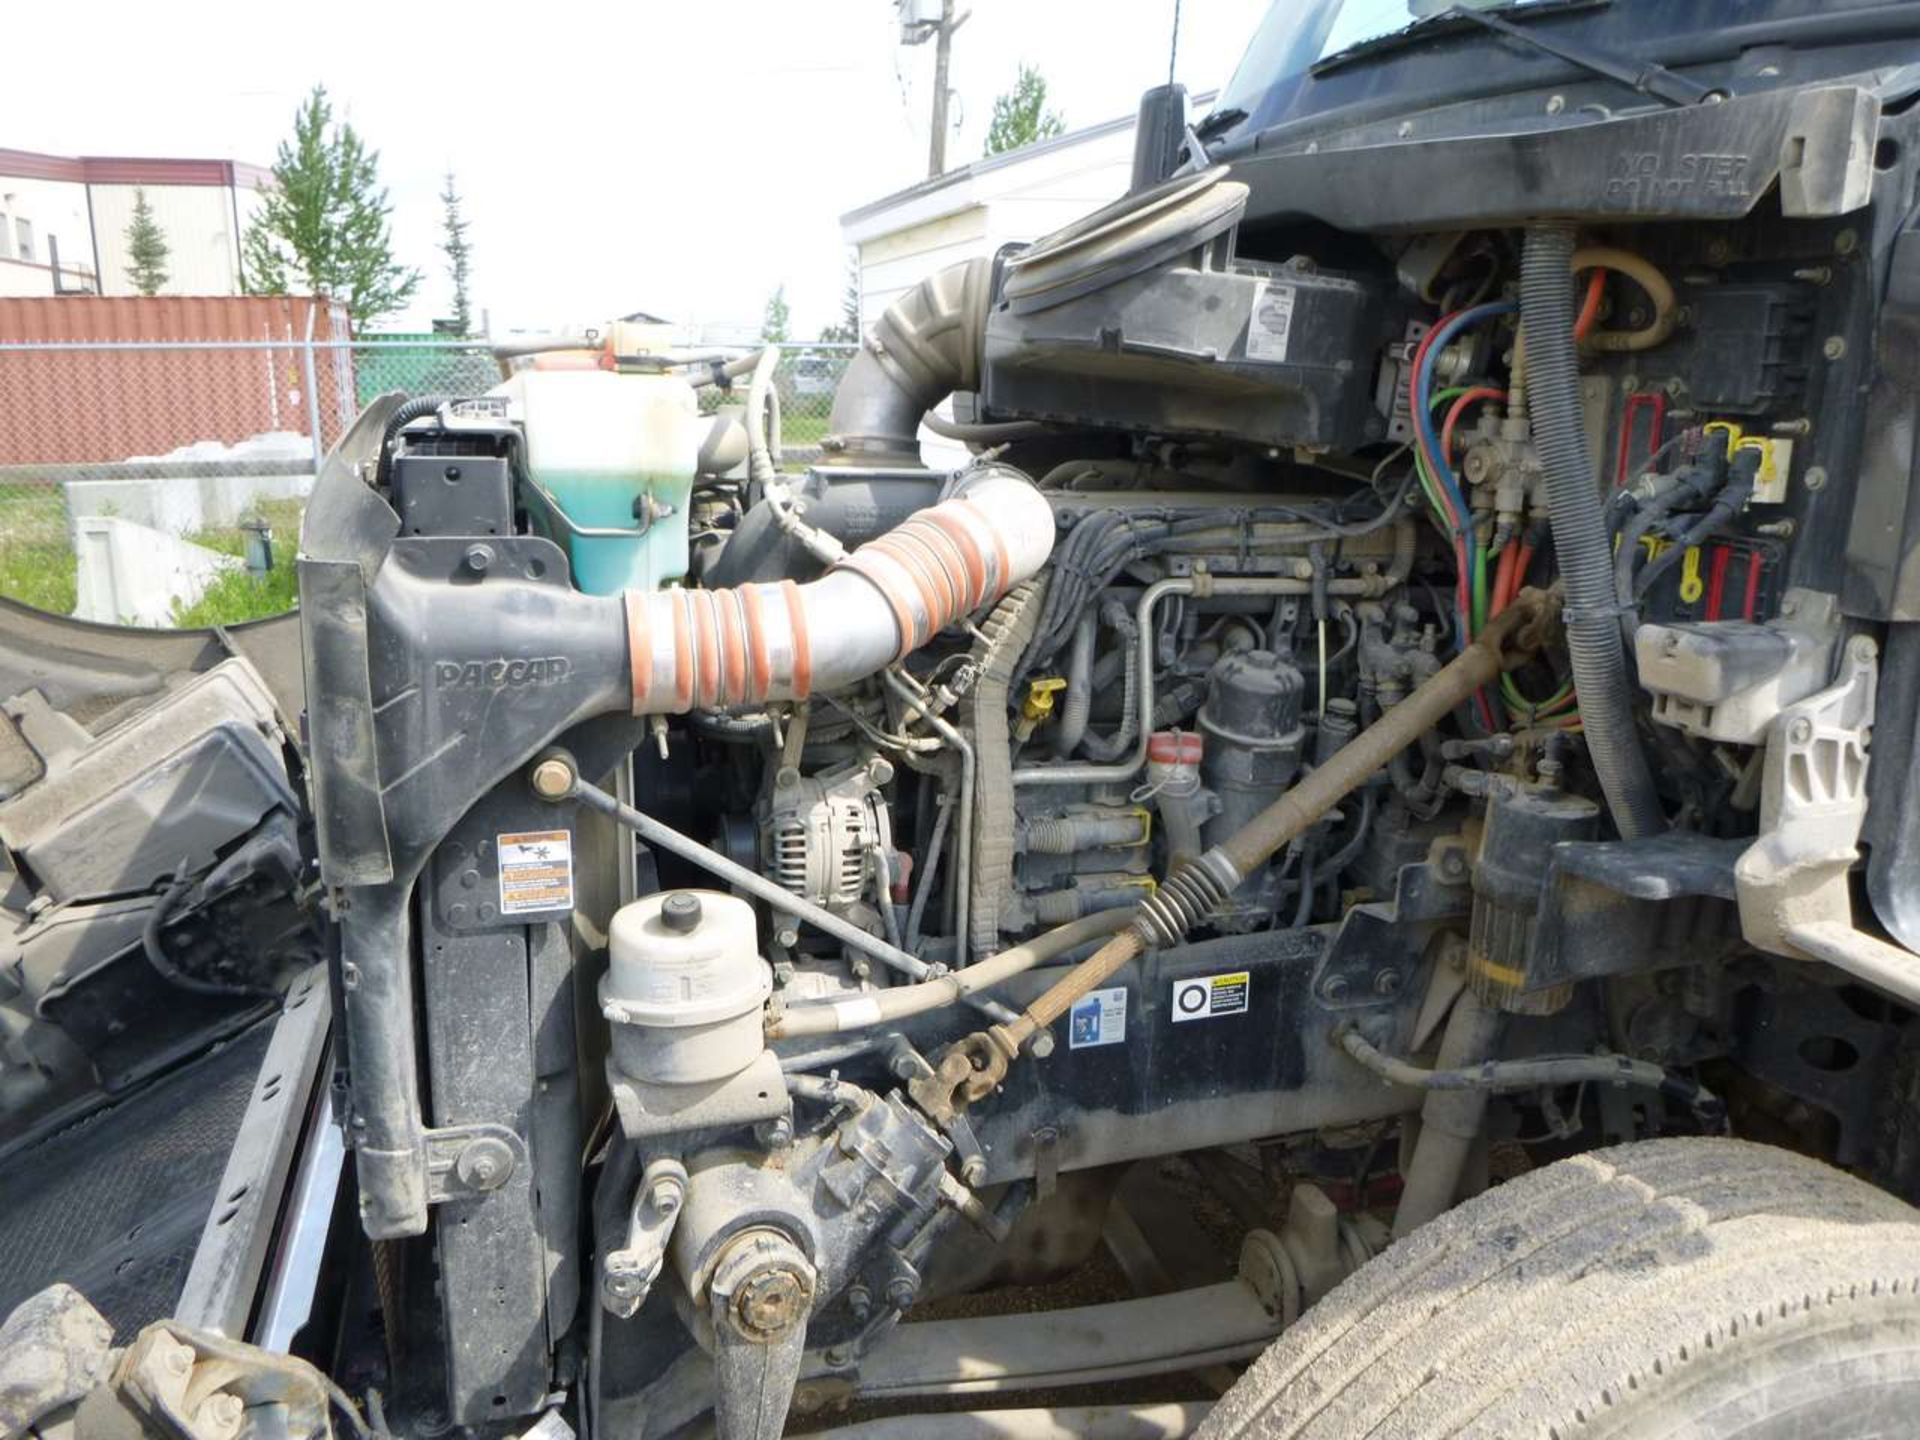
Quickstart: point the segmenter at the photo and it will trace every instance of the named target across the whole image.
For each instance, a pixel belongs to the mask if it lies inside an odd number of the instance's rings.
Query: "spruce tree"
[[[343,302],[357,325],[406,306],[422,278],[420,272],[394,261],[388,195],[378,178],[378,152],[369,150],[350,123],[335,124],[324,87],[318,85],[296,113],[292,139],[281,143],[273,169],[274,185],[264,193],[258,215],[242,245],[244,286],[252,294],[288,294],[292,287]]]
[[[142,188],[136,188],[133,212],[125,233],[128,257],[128,278],[135,290],[144,297],[157,295],[170,279],[167,264],[170,248]]]
[[[761,339],[770,342],[779,343],[787,340],[789,327],[789,307],[784,294],[784,283],[767,299],[761,330]]]
[[[1046,108],[1047,83],[1039,71],[1022,63],[1019,67],[1015,86],[995,99],[984,152],[987,156],[997,155],[1064,132],[1064,122],[1059,114]]]
[[[446,187],[440,196],[443,206],[443,237],[440,248],[444,254],[453,289],[452,322],[458,335],[465,337],[473,334],[473,321],[470,295],[471,247],[467,237],[468,225],[462,212],[462,199],[457,190],[453,173],[449,171],[446,177]]]

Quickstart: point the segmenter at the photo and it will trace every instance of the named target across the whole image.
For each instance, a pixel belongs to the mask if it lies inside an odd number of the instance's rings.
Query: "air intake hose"
[[[1617,611],[1611,551],[1587,440],[1579,392],[1574,326],[1573,232],[1563,227],[1543,227],[1527,231],[1522,263],[1521,310],[1525,332],[1534,436],[1544,474],[1553,538],[1564,585],[1564,624],[1588,750],[1620,835],[1629,839],[1660,833],[1666,822],[1638,739]]]
[[[832,454],[864,464],[919,465],[918,433],[923,415],[954,391],[978,389],[991,283],[991,262],[981,258],[957,263],[934,274],[894,301],[882,315],[836,389],[824,448]]]
[[[1039,571],[1051,553],[1054,536],[1053,508],[1026,476],[1010,467],[989,465],[964,475],[953,498],[920,512],[857,550],[816,581],[746,584],[732,588],[629,591],[624,595],[634,714],[663,714],[797,699],[862,680],[921,646],[951,622],[995,600]]]

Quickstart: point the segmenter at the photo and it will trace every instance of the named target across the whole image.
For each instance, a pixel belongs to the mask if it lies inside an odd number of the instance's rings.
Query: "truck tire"
[[[1566,1440],[1835,1440],[1916,1433],[1920,1414],[1920,1210],[1822,1163],[1768,1147],[1732,1140],[1666,1139],[1592,1152],[1531,1173],[1461,1205],[1366,1264],[1293,1326],[1233,1385],[1198,1434],[1271,1440],[1436,1440],[1441,1437]]]

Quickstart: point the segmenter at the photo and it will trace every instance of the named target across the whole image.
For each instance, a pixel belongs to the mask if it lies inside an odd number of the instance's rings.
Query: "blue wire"
[[[1468,569],[1467,584],[1471,595],[1472,577],[1479,547],[1469,507],[1453,471],[1450,458],[1443,453],[1431,419],[1432,366],[1443,349],[1461,330],[1497,316],[1517,312],[1518,304],[1512,301],[1487,302],[1464,311],[1442,326],[1428,345],[1424,364],[1415,377],[1416,399],[1412,419],[1427,452],[1436,462],[1436,481],[1443,486],[1458,516],[1463,533],[1463,548]],[[1458,639],[1462,650],[1467,643],[1470,625],[1464,616]]]

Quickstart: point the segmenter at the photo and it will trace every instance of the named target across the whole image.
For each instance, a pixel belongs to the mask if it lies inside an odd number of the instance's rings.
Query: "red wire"
[[[1758,593],[1764,558],[1759,552],[1751,552],[1746,580],[1743,608],[1743,619],[1753,620],[1756,614]]]
[[[1730,547],[1722,545],[1716,548],[1711,566],[1705,618],[1710,621],[1720,620],[1723,601],[1725,581],[1732,553]]]
[[[1534,556],[1534,547],[1529,543],[1521,543],[1518,547],[1518,553],[1507,599],[1509,604],[1525,586],[1526,578]]]
[[[1459,419],[1469,405],[1490,399],[1504,401],[1506,392],[1496,387],[1483,386],[1470,388],[1454,399],[1444,421],[1441,433],[1441,456],[1450,463],[1454,430]]]
[[[1519,548],[1518,544],[1510,544],[1502,551],[1497,565],[1492,595],[1489,604],[1489,618],[1499,615],[1505,609],[1514,588],[1514,575]]]
[[[1597,268],[1593,274],[1574,328],[1574,336],[1576,340],[1584,338],[1598,320],[1604,296],[1606,270]]]

